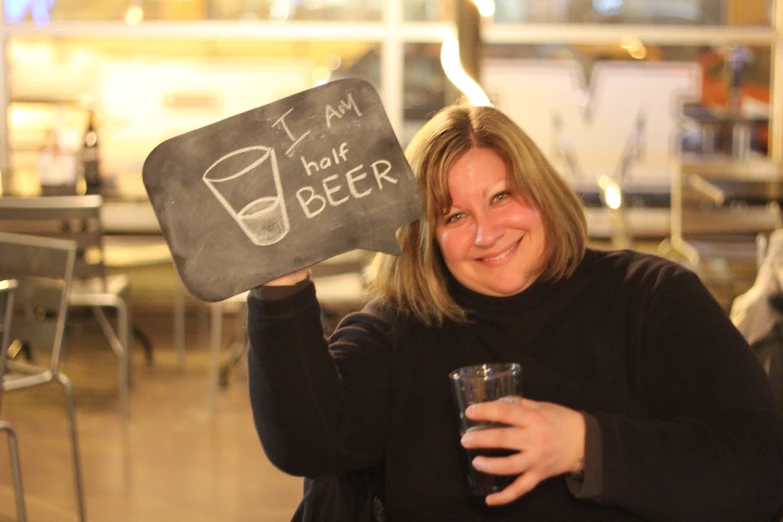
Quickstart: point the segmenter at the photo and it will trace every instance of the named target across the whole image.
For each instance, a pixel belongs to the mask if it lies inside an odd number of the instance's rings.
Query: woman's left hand
[[[498,505],[510,503],[530,491],[540,482],[550,477],[570,472],[576,473],[581,471],[584,458],[585,436],[585,420],[581,413],[553,403],[541,402],[515,397],[508,397],[500,400],[471,405],[466,411],[466,416],[475,421],[487,421],[509,425],[504,427],[472,431],[462,437],[462,445],[466,448],[502,448],[519,452],[506,457],[476,457],[473,461],[474,467],[481,472],[500,475],[519,475],[513,483],[502,491],[486,496],[487,505]]]

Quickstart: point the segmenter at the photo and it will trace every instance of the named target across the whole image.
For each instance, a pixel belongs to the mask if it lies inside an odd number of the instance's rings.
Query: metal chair
[[[82,475],[76,424],[75,406],[72,387],[69,378],[59,371],[59,367],[68,310],[68,302],[76,261],[77,243],[72,240],[56,239],[0,232],[0,279],[15,278],[18,284],[14,296],[13,319],[8,330],[11,339],[51,348],[50,362],[46,367],[17,361],[7,361],[7,371],[1,381],[3,391],[15,391],[56,381],[62,386],[65,396],[71,446],[76,497],[79,520],[85,522],[86,516]]]
[[[118,360],[119,366],[119,394],[123,417],[127,416],[130,379],[129,340],[132,327],[129,303],[129,279],[123,274],[107,276],[104,263],[103,232],[100,213],[103,202],[102,197],[97,195],[82,196],[60,196],[25,198],[0,198],[0,230],[47,237],[66,238],[76,241],[77,247],[74,271],[74,281],[68,297],[71,306],[89,307]],[[104,312],[105,307],[117,310],[116,330]],[[149,360],[151,357],[151,348],[146,342]]]
[[[2,413],[2,404],[3,388],[2,384],[6,366],[7,352],[10,342],[11,333],[10,328],[14,305],[14,294],[17,284],[15,280],[1,280],[0,285],[0,316],[3,320],[0,324],[0,410]],[[10,424],[6,421],[0,420],[0,431],[5,431],[8,437],[9,453],[12,477],[14,487],[17,518],[19,522],[26,522],[27,518],[24,497],[19,453],[16,435]]]

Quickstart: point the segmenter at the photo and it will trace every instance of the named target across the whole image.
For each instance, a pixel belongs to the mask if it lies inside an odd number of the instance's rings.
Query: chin
[[[499,281],[495,280],[489,285],[485,286],[486,291],[492,293],[491,295],[506,297],[518,294],[526,289],[533,283],[536,278],[534,277],[526,277],[522,278],[518,277]]]
[[[523,286],[518,286],[510,288],[495,288],[487,289],[493,293],[489,294],[500,297],[509,297],[517,294],[523,291],[528,285]]]
[[[473,286],[474,290],[483,294],[498,297],[507,297],[518,294],[529,286],[530,282],[504,282],[498,285],[498,281],[494,281],[490,284],[484,285],[478,288],[474,284]]]

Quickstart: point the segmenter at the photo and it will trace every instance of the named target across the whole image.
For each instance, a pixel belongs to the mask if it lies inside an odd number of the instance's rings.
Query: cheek
[[[506,222],[507,226],[520,229],[525,229],[529,230],[539,228],[543,226],[540,214],[537,210],[528,206],[521,206],[510,210],[506,214]]]
[[[448,261],[453,259],[463,257],[470,247],[471,243],[470,235],[468,231],[463,229],[452,229],[443,231],[437,232],[437,241],[440,247],[444,259]]]

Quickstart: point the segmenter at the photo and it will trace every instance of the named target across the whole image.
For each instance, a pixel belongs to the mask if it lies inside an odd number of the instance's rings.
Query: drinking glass
[[[459,417],[460,436],[475,430],[503,427],[503,424],[471,420],[465,414],[466,407],[478,403],[492,401],[511,396],[521,396],[521,380],[522,366],[517,363],[487,363],[478,365],[464,367],[453,370],[449,375]],[[515,451],[499,448],[466,449],[468,464],[468,479],[471,490],[475,495],[485,496],[503,490],[517,478],[512,475],[493,475],[482,472],[473,467],[472,460],[477,456],[501,457],[511,455]]]

